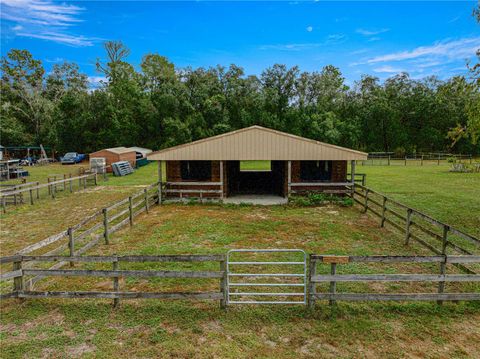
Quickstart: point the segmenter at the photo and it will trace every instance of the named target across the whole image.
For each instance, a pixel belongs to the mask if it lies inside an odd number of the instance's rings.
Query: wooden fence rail
[[[12,271],[0,274],[0,281],[13,280],[13,288],[11,292],[2,294],[0,298],[102,298],[113,299],[114,306],[118,306],[120,299],[139,299],[143,298],[176,299],[219,300],[221,308],[225,308],[227,303],[228,285],[227,256],[222,254],[209,254],[189,255],[164,255],[56,256],[15,255],[0,258],[0,264],[12,263]],[[328,300],[331,306],[339,300],[356,301],[436,301],[441,304],[445,301],[480,301],[480,286],[467,286],[450,293],[446,292],[446,283],[480,283],[480,274],[446,274],[447,265],[467,263],[478,265],[480,261],[480,256],[355,256],[316,255],[312,253],[309,257],[309,271],[307,280],[308,296],[308,307],[313,308],[317,300]],[[219,280],[219,291],[187,292],[157,292],[121,291],[119,278],[160,278],[169,279],[171,284],[176,286],[176,280],[195,279]],[[39,276],[58,278],[82,277],[91,278],[112,278],[112,291],[77,291],[71,290],[63,291],[31,290],[26,287],[26,277]],[[437,287],[436,292],[424,293],[377,293],[378,287],[374,286],[374,293],[363,293],[338,292],[337,283],[361,283],[361,289],[367,282],[409,282],[434,283]],[[439,266],[439,273],[418,273],[419,270],[412,267],[411,273],[373,273],[371,268],[365,273],[351,273],[351,266],[344,275],[340,273],[343,265],[354,264],[353,270],[358,271],[361,264],[379,266],[405,263],[424,264],[435,264]],[[62,263],[69,262],[76,263],[85,263],[88,269],[60,269],[26,268],[27,264],[49,262]],[[188,270],[171,270],[145,269],[145,263],[189,263]],[[218,270],[191,269],[195,264],[202,262],[218,262]],[[142,263],[142,269],[126,269],[123,263]],[[92,269],[93,265],[112,263],[111,269],[97,268]],[[318,272],[321,265],[330,266],[330,274],[324,274],[325,270]],[[329,284],[327,291],[322,291],[317,287],[325,283]],[[67,280],[64,284],[70,285]]]
[[[108,207],[99,210],[83,219],[77,224],[70,227],[65,230],[24,248],[18,251],[17,254],[22,255],[34,254],[35,252],[42,251],[44,256],[58,255],[68,250],[70,256],[80,255],[85,253],[90,249],[98,244],[103,240],[108,245],[110,236],[117,231],[128,224],[133,225],[133,219],[154,205],[158,203],[158,184],[155,183],[128,197],[112,204]],[[30,288],[39,280],[44,277],[40,274],[30,279],[26,283],[26,287]],[[59,269],[68,263],[73,264],[70,259],[67,261],[60,261],[49,269]]]
[[[222,309],[226,304],[226,274],[225,267],[226,255],[170,255],[144,256],[138,255],[118,256],[18,256],[2,257],[0,263],[13,263],[14,270],[0,275],[0,280],[14,279],[13,292],[2,295],[2,298],[12,297],[21,298],[100,298],[113,299],[114,307],[118,306],[120,299],[138,299],[142,298],[173,299],[219,300]],[[219,280],[219,291],[209,292],[132,292],[120,291],[119,279],[124,277],[135,278],[198,278]],[[26,289],[25,282],[25,276],[60,277],[95,277],[112,278],[112,291],[35,291]],[[121,262],[136,263],[161,262],[176,263],[219,262],[219,271],[192,270],[188,271],[174,270],[133,270],[119,269]],[[53,262],[62,263],[67,261],[78,263],[112,263],[112,270],[96,269],[25,269],[23,264],[35,262]]]
[[[334,305],[337,300],[358,301],[437,301],[438,305],[445,301],[474,300],[480,300],[480,291],[471,293],[458,292],[454,293],[445,293],[445,283],[450,282],[480,282],[480,274],[446,274],[446,264],[470,263],[475,264],[480,264],[480,256],[357,256],[310,255],[309,287],[309,307],[313,308],[317,299],[329,300],[330,305]],[[437,293],[337,293],[337,286],[338,282],[352,282],[356,283],[377,282],[413,282],[438,283]],[[366,263],[387,264],[410,263],[438,263],[440,268],[438,274],[419,274],[415,273],[403,274],[338,274],[339,266],[350,263]],[[330,265],[330,274],[317,274],[318,266],[323,264]],[[321,292],[317,291],[317,284],[329,283],[329,292]]]
[[[31,182],[27,184],[17,185],[7,190],[2,190],[0,193],[0,201],[3,213],[5,213],[7,205],[12,204],[16,205],[25,203],[27,197],[29,203],[33,205],[35,200],[40,200],[40,191],[45,188],[48,192],[48,196],[55,198],[59,190],[67,192],[67,186],[70,193],[73,192],[74,184],[78,183],[78,189],[86,189],[89,181],[96,185],[97,185],[97,173],[90,173],[73,177],[71,175],[60,180],[50,181],[50,177],[47,183]]]
[[[379,226],[383,227],[386,223],[405,234],[405,244],[408,245],[412,239],[434,253],[440,255],[445,255],[449,249],[456,253],[467,255],[472,255],[480,252],[480,239],[433,218],[426,214],[405,205],[385,195],[359,184],[355,184],[355,190],[353,194],[354,201],[363,207],[364,212],[369,211],[380,218]],[[456,266],[466,272],[474,273],[462,264],[456,264]],[[464,247],[469,244],[469,249]],[[434,232],[438,230],[441,232]],[[451,238],[455,236],[458,238]]]

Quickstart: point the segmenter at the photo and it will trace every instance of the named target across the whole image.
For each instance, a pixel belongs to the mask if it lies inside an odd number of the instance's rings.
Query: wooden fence
[[[449,163],[449,161],[451,158],[460,163],[468,163],[472,164],[473,160],[473,155],[445,155],[428,154],[424,155],[414,155],[399,157],[395,157],[390,155],[380,156],[369,156],[367,160],[360,160],[356,163],[365,166],[369,165],[388,166],[401,166],[414,165],[418,166],[431,165],[437,165]]]
[[[17,254],[22,255],[40,253],[47,256],[52,255],[58,255],[67,251],[70,256],[77,256],[85,253],[100,242],[109,243],[110,235],[127,225],[133,225],[135,217],[144,212],[148,212],[150,207],[158,203],[158,184],[155,183],[128,197],[114,203],[108,207],[99,210],[83,219],[75,225],[70,227],[63,231],[38,242],[28,246],[17,252]],[[31,279],[25,284],[30,287],[43,277],[38,276]],[[63,267],[67,262],[63,261],[55,264],[51,269],[57,269]]]
[[[89,183],[89,182],[97,186],[97,173],[90,173],[73,177],[70,174],[68,178],[64,178],[60,180],[51,180],[49,177],[47,183],[32,182],[16,185],[14,187],[0,191],[0,200],[3,212],[5,214],[7,205],[11,204],[15,205],[25,203],[27,198],[29,203],[33,205],[35,200],[39,200],[40,198],[48,193],[48,197],[55,198],[58,192],[73,192],[76,185],[78,182],[78,189],[86,189]]]
[[[118,305],[120,299],[178,299],[219,300],[222,309],[228,304],[228,260],[226,255],[164,255],[144,256],[138,255],[114,256],[35,256],[17,255],[0,258],[0,265],[12,263],[13,267],[12,271],[0,275],[0,281],[13,280],[13,288],[11,292],[2,295],[1,298],[102,298],[113,299],[114,306]],[[329,300],[330,304],[335,304],[337,300],[354,301],[436,301],[441,304],[445,301],[480,301],[480,274],[446,274],[448,264],[480,264],[480,256],[336,256],[311,254],[309,258],[309,270],[307,281],[308,306],[314,308],[316,300]],[[72,291],[29,290],[26,285],[27,278],[32,276],[61,278],[65,277],[100,278],[112,278],[112,291]],[[204,279],[219,280],[218,291],[186,292],[167,292],[121,291],[119,278],[168,279],[170,287],[197,285],[196,281],[188,283],[179,283],[185,279]],[[405,263],[415,263],[407,269],[410,273],[393,273],[389,267],[386,274],[372,274],[372,268],[359,274],[361,265],[374,265],[378,267],[393,264],[405,265]],[[31,263],[54,262],[61,263],[67,261],[79,266],[83,263],[86,267],[81,268],[59,269],[32,268]],[[188,270],[145,269],[145,263],[188,263]],[[218,270],[192,270],[193,262],[218,262]],[[440,270],[436,274],[424,273],[414,266],[427,264],[430,271],[433,265],[438,264]],[[337,287],[338,283],[354,283],[354,292],[344,292]],[[141,263],[141,269],[120,269],[120,263]],[[398,284],[406,282],[417,283],[407,289],[414,292],[399,292]],[[397,286],[388,286],[383,290],[378,284],[373,287],[367,285],[372,282],[397,283]],[[432,283],[435,287],[433,292],[417,292]],[[455,292],[447,292],[446,283],[461,283],[454,286]],[[342,267],[353,263],[353,273],[351,268],[341,275]],[[320,265],[330,265],[330,274],[325,274]],[[328,289],[321,291],[318,287],[328,284]],[[72,286],[72,282],[64,281],[62,285]],[[370,292],[357,292],[366,287]],[[105,269],[105,264],[111,264],[111,269]],[[266,283],[266,287],[281,284]],[[60,282],[54,282],[54,287],[58,288]],[[256,281],[255,285],[261,287],[261,283]],[[474,284],[466,287],[465,283]]]
[[[480,289],[474,292],[465,292],[445,293],[445,283],[480,282],[480,274],[446,274],[446,269],[448,264],[456,265],[469,263],[478,265],[480,261],[480,256],[344,256],[310,255],[309,269],[309,307],[313,309],[316,299],[328,300],[331,306],[338,300],[355,301],[437,301],[438,305],[445,301],[474,300],[480,300]],[[337,292],[337,283],[347,283],[363,284],[373,282],[407,282],[438,283],[437,291],[432,293],[367,293]],[[354,262],[356,271],[360,270],[357,263],[393,264],[406,263],[439,264],[439,274],[420,274],[416,273],[400,274],[372,274],[370,269],[367,274],[338,274],[339,265],[346,265]],[[330,274],[317,274],[320,264],[330,265]],[[317,286],[324,283],[328,284],[328,291],[319,292]],[[379,290],[375,286],[375,291]]]
[[[386,223],[405,234],[404,244],[408,245],[412,239],[437,255],[444,255],[450,253],[456,254],[470,255],[479,254],[480,250],[480,240],[474,236],[457,229],[447,224],[437,220],[426,214],[405,205],[367,187],[355,183],[355,190],[353,194],[354,201],[363,207],[364,212],[369,211],[380,218],[379,224],[382,228]],[[471,272],[464,264],[456,263],[455,265],[466,272]]]
[[[114,307],[118,306],[120,299],[184,299],[219,300],[222,308],[226,306],[226,267],[224,255],[173,255],[139,256],[134,255],[126,256],[73,256],[69,257],[55,256],[25,256],[18,255],[0,258],[0,264],[13,263],[13,272],[0,274],[0,280],[13,279],[13,292],[1,296],[5,298],[9,297],[22,298],[104,298],[113,299]],[[188,278],[203,279],[214,279],[219,280],[219,290],[214,292],[157,292],[121,291],[119,279],[124,277],[135,278],[169,278],[184,279]],[[46,277],[73,277],[96,278],[112,278],[112,291],[52,291],[26,290],[25,281],[27,276]],[[120,269],[120,262],[137,263],[168,262],[172,263],[185,262],[189,263],[202,262],[219,262],[219,271],[191,270],[187,271],[169,270],[136,270]],[[25,263],[44,262],[64,262],[67,260],[72,263],[87,263],[91,266],[100,263],[111,263],[112,270],[98,269],[59,269],[25,268]]]

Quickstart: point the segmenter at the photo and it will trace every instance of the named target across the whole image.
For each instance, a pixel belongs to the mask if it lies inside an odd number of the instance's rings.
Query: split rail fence
[[[354,201],[363,207],[364,212],[369,211],[380,219],[379,226],[384,227],[386,223],[405,234],[404,241],[405,245],[410,244],[411,239],[438,255],[454,254],[473,255],[480,253],[480,239],[473,236],[435,219],[428,215],[403,204],[367,187],[355,183],[355,190],[353,194]],[[455,262],[455,266],[468,273],[474,273],[464,264]]]
[[[105,244],[109,244],[110,235],[127,225],[133,225],[135,217],[144,212],[148,212],[151,206],[158,204],[158,184],[155,183],[132,195],[119,201],[88,216],[75,225],[70,227],[63,231],[24,248],[16,253],[20,255],[30,255],[35,253],[47,256],[55,255],[59,255],[66,252],[71,256],[78,256],[83,254],[103,240]],[[32,287],[37,281],[41,279],[40,275],[27,280],[26,285],[28,288]],[[63,267],[68,261],[60,261],[52,266],[51,269],[57,269]]]
[[[228,277],[234,274],[246,276],[250,274],[231,272],[228,265],[233,265],[225,255],[169,255],[147,256],[130,255],[124,256],[37,256],[16,255],[0,258],[0,265],[13,263],[13,270],[0,275],[0,281],[13,280],[13,288],[11,292],[2,294],[0,298],[96,298],[113,299],[114,306],[118,306],[120,299],[177,299],[218,300],[222,309],[229,304],[228,291]],[[353,301],[436,301],[441,304],[445,301],[480,301],[480,274],[447,274],[446,269],[448,264],[480,264],[480,256],[336,256],[311,254],[309,258],[309,271],[306,283],[309,308],[313,308],[317,300],[328,300],[331,306],[338,300]],[[279,296],[298,295],[298,293],[289,293],[263,292],[266,287],[292,285],[288,282],[269,283],[257,282],[246,284],[258,288],[261,292],[235,293],[240,298],[234,303],[253,304],[288,304],[307,305],[305,301],[268,301],[253,302],[249,299],[251,295],[270,296]],[[141,278],[156,287],[182,289],[186,286],[205,289],[201,291],[120,291],[120,278]],[[93,291],[64,290],[59,292],[58,287],[89,286],[94,278],[112,278],[111,290]],[[60,278],[52,284],[56,291],[47,290],[52,283],[45,282],[42,290],[31,290],[25,284],[27,278],[31,276]],[[54,262],[61,263],[68,261],[78,268],[62,269],[33,268],[27,265],[33,263]],[[187,263],[188,270],[165,270],[151,267],[167,263]],[[413,263],[409,267],[393,274],[389,264],[404,264]],[[418,265],[427,265],[427,270],[432,271],[437,263],[440,268],[440,274],[423,273]],[[380,274],[372,274],[372,269],[367,270],[360,265],[378,265],[384,272]],[[198,262],[210,262],[217,263],[216,270],[211,263],[207,268],[192,269]],[[391,283],[395,281],[396,286],[369,286],[371,282]],[[216,280],[218,284],[203,285],[199,285],[199,280]],[[409,292],[399,292],[400,283],[416,283],[403,289]],[[85,282],[69,281],[72,277],[86,278]],[[330,264],[330,274],[326,273],[320,266]],[[344,274],[340,274],[342,267],[353,264]],[[275,276],[289,277],[295,275],[286,272]],[[447,291],[446,283],[453,286],[454,292]],[[265,275],[255,272],[255,276],[265,279]],[[325,284],[329,286],[323,291],[318,288]],[[130,268],[126,269],[127,265],[122,263],[130,263],[129,267],[136,265],[135,269]],[[108,284],[101,282],[102,290]],[[267,261],[267,265],[280,263]],[[168,281],[160,284],[157,279]],[[110,269],[106,269],[107,264],[111,265]],[[253,262],[257,266],[262,262]],[[150,263],[147,270],[145,263]],[[245,266],[249,263],[242,262]]]
[[[471,292],[460,292],[446,293],[446,283],[480,283],[480,274],[446,274],[447,265],[470,264],[478,265],[480,261],[480,256],[344,256],[310,255],[309,269],[309,307],[314,307],[316,299],[329,300],[330,305],[335,304],[337,300],[354,301],[437,301],[438,305],[445,301],[461,301],[480,300],[480,286],[473,287]],[[393,283],[416,282],[422,285],[436,283],[438,292],[418,293],[378,293],[352,292],[352,286],[346,288],[350,292],[338,292],[337,284],[346,284],[367,285],[372,282]],[[372,268],[362,269],[369,274],[351,273],[351,268],[344,274],[338,274],[340,266],[349,264],[354,263],[355,271],[359,271],[361,264],[375,264],[385,268],[388,264],[407,264],[411,266],[423,264],[439,264],[439,270],[438,274],[426,273],[390,274],[392,268],[388,268],[389,274],[371,274]],[[317,274],[318,268],[321,264],[330,266],[330,273]],[[317,285],[328,284],[328,290],[318,291]],[[379,290],[377,285],[374,290]],[[421,271],[420,267],[415,271]]]
[[[390,155],[369,155],[368,160],[359,160],[358,163],[364,166],[370,165],[385,166],[401,166],[414,165],[418,166],[431,165],[439,165],[443,163],[449,163],[449,159],[455,159],[456,162],[461,163],[468,163],[472,164],[473,160],[473,155],[466,155],[458,154],[460,155],[437,154],[423,154],[421,155],[413,155],[401,157],[397,157]]]
[[[65,175],[63,179],[58,180],[49,178],[47,183],[31,182],[23,184],[14,185],[10,187],[5,188],[0,191],[0,203],[5,214],[7,205],[13,205],[22,204],[27,202],[31,204],[43,197],[47,197],[55,198],[59,192],[65,192],[69,191],[71,194],[76,188],[79,190],[83,189],[85,190],[89,184],[93,185],[97,185],[97,173],[91,173],[72,177],[70,173],[69,178]]]

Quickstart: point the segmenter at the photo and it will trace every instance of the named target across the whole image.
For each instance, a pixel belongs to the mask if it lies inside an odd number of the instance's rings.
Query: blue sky
[[[349,83],[360,78],[361,74],[368,73],[384,79],[401,71],[408,71],[415,79],[433,74],[443,78],[466,73],[466,60],[473,57],[476,49],[480,48],[480,27],[471,15],[477,1],[403,2],[353,2],[295,1],[273,2],[228,2],[94,1],[59,2],[48,0],[1,0],[1,55],[5,55],[11,48],[24,48],[32,52],[35,57],[42,60],[48,71],[54,63],[65,61],[77,62],[93,83],[100,78],[94,67],[96,58],[105,56],[101,43],[106,40],[121,40],[132,50],[128,61],[138,67],[145,53],[158,53],[167,57],[179,67],[192,67],[236,64],[243,67],[247,74],[260,74],[263,69],[276,63],[299,66],[301,70],[316,71],[329,64],[339,67]]]

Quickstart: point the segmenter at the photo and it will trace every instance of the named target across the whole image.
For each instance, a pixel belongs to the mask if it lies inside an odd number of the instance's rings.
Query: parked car
[[[86,155],[85,154],[81,154],[74,152],[68,152],[70,153],[66,153],[62,158],[61,156],[61,161],[62,165],[65,164],[74,164],[82,162],[86,157]]]

